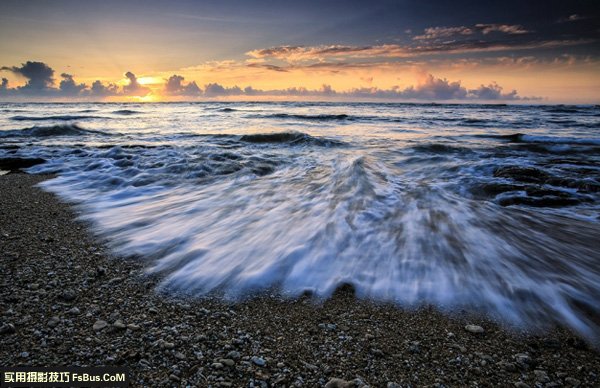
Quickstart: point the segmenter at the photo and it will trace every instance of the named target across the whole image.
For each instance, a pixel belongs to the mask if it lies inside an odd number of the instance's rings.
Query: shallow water
[[[44,188],[80,204],[84,215],[119,253],[144,257],[150,271],[164,273],[164,289],[200,295],[215,291],[229,298],[238,298],[275,287],[292,296],[307,291],[326,297],[341,283],[353,284],[359,296],[397,302],[406,306],[431,303],[447,309],[474,307],[514,324],[540,326],[558,321],[593,339],[599,339],[600,331],[589,316],[600,311],[600,108],[592,106],[534,106],[403,104],[225,103],[171,103],[167,104],[0,104],[0,156],[41,157],[48,162],[28,169],[33,173],[57,172],[58,177],[42,184]]]

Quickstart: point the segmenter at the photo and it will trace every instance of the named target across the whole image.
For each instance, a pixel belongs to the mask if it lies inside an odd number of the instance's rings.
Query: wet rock
[[[97,320],[93,325],[93,330],[96,331],[100,331],[104,329],[108,326],[108,323],[106,321],[102,320]]]
[[[483,327],[477,325],[471,324],[469,324],[464,327],[466,331],[476,334],[480,334],[484,333],[484,331]]]
[[[6,158],[0,158],[0,170],[17,171],[24,168],[28,168],[46,162],[46,160],[41,158],[27,158],[11,157]]]
[[[509,178],[519,182],[532,183],[542,183],[547,180],[551,178],[551,175],[539,169],[531,167],[505,166],[506,167],[501,167],[495,170],[493,175],[496,177]]]

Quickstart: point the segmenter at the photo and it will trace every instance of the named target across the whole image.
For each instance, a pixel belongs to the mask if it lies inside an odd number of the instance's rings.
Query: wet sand
[[[228,386],[381,387],[416,386],[596,386],[600,384],[600,354],[568,330],[559,327],[542,334],[508,330],[486,319],[461,311],[449,317],[429,307],[414,311],[355,299],[351,288],[342,288],[330,299],[321,303],[306,297],[295,300],[284,300],[274,295],[264,295],[234,305],[215,299],[190,300],[168,296],[156,291],[159,279],[144,276],[142,260],[115,258],[102,242],[92,236],[89,226],[78,220],[76,207],[59,202],[56,197],[33,186],[47,177],[19,174],[0,175],[0,366],[89,366],[116,365],[129,367],[133,386]],[[479,325],[484,333],[467,331],[465,325]]]

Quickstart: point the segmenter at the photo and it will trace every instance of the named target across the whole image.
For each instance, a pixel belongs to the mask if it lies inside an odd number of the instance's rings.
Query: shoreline
[[[600,384],[600,354],[566,329],[556,328],[541,335],[512,332],[490,321],[461,315],[447,316],[432,308],[405,310],[393,305],[357,300],[349,289],[338,290],[333,297],[318,304],[307,298],[284,300],[266,295],[235,303],[209,299],[189,299],[169,297],[155,291],[158,279],[142,275],[143,263],[116,257],[92,235],[85,223],[76,219],[76,210],[33,185],[49,177],[17,173],[0,176],[0,274],[0,366],[89,366],[116,365],[129,367],[132,386],[307,386],[323,386],[335,379],[343,379],[353,386],[367,385],[377,387],[438,385],[448,386],[482,385],[505,386],[591,386]],[[482,326],[484,333],[473,333],[464,329],[467,324]]]

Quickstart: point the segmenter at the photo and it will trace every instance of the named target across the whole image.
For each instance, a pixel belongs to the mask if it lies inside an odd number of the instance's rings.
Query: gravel
[[[328,300],[318,301],[308,296],[288,300],[274,293],[257,296],[238,303],[228,303],[216,298],[188,299],[162,293],[156,290],[160,279],[144,275],[142,259],[114,257],[103,242],[91,235],[92,227],[77,219],[77,207],[59,202],[56,197],[33,186],[47,177],[13,173],[0,177],[0,366],[91,366],[116,365],[129,367],[133,386],[261,387],[274,386],[334,387],[479,386],[600,386],[600,354],[574,334],[559,326],[541,334],[507,329],[494,322],[471,312],[457,312],[449,316],[429,306],[408,310],[389,304],[380,304],[355,298],[351,287],[342,287]]]

